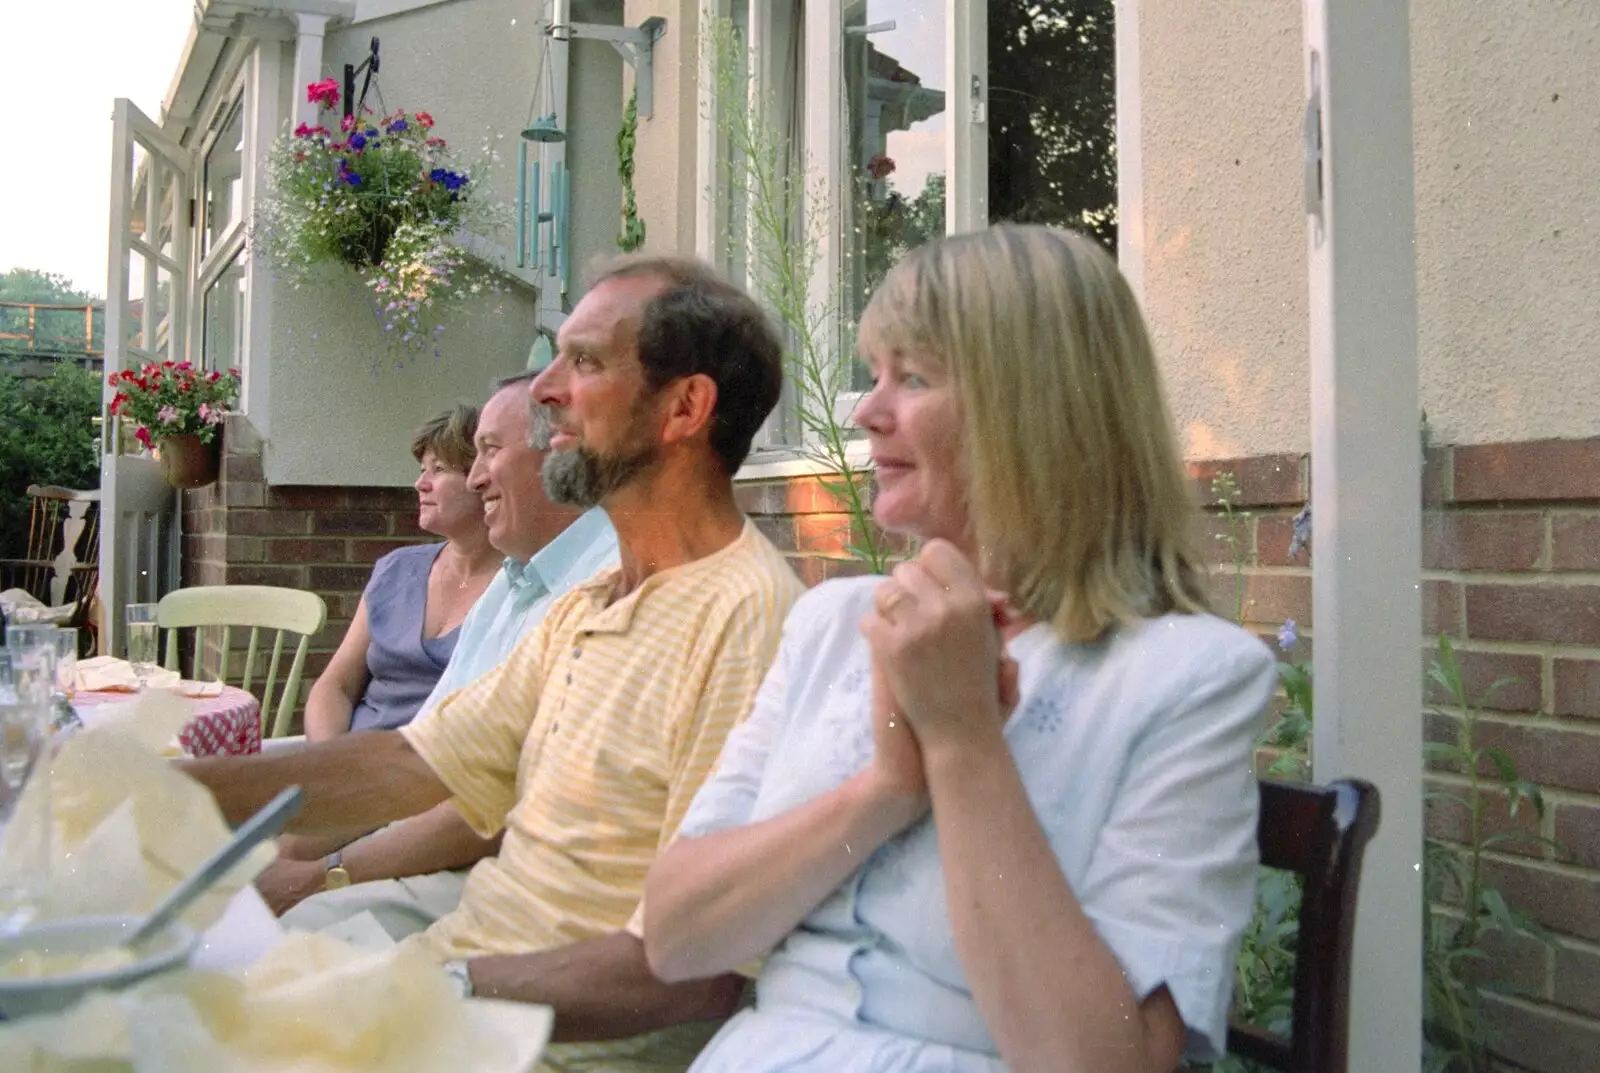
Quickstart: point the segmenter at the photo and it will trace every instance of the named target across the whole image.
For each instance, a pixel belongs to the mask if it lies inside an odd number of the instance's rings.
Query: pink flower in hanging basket
[[[158,419],[165,425],[171,425],[179,422],[181,418],[176,408],[171,405],[166,405],[161,407],[158,413]]]
[[[337,81],[331,77],[317,82],[312,83],[307,86],[307,102],[324,105],[329,108],[336,107],[339,101],[340,93]]]

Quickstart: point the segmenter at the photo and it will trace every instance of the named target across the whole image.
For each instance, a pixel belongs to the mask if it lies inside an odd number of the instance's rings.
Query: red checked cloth
[[[194,714],[179,735],[179,742],[186,754],[193,756],[242,755],[261,752],[260,703],[252,694],[236,687],[224,685],[218,696],[183,698]],[[75,707],[130,700],[132,695],[124,692],[98,692],[80,691],[72,697]]]

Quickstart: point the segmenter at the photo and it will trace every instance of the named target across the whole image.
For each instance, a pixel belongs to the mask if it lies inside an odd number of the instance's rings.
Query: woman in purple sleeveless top
[[[457,406],[425,423],[413,439],[412,451],[422,470],[416,481],[420,528],[445,538],[443,542],[398,548],[378,560],[340,647],[310,691],[305,710],[306,738],[316,742],[355,730],[390,729],[405,725],[415,716],[449,662],[463,618],[499,569],[503,557],[488,542],[481,499],[466,483],[475,455],[476,408]]]

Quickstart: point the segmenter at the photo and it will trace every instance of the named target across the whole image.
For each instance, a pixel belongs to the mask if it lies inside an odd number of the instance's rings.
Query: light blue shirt
[[[1274,660],[1263,644],[1236,626],[1199,614],[1170,615],[1122,628],[1102,643],[1069,645],[1038,623],[1007,645],[1019,666],[1020,703],[1005,726],[1005,737],[1039,822],[1077,899],[1140,1000],[1165,983],[1190,1031],[1191,1058],[1221,1052],[1238,945],[1251,913],[1255,880],[1258,791],[1251,768],[1254,735],[1276,683]],[[968,986],[946,902],[937,832],[929,816],[880,846],[769,955],[758,979],[756,1008],[738,1013],[703,1051],[690,1073],[1004,1073],[1006,1068]],[[881,578],[829,581],[809,591],[790,611],[779,652],[748,717],[727,739],[718,767],[696,797],[678,831],[685,838],[770,819],[827,793],[872,762],[870,654],[858,628]]]
[[[446,698],[504,661],[518,642],[541,622],[553,599],[619,561],[617,537],[603,510],[595,507],[583,514],[525,563],[509,558],[464,618],[450,661],[418,713],[430,711]]]

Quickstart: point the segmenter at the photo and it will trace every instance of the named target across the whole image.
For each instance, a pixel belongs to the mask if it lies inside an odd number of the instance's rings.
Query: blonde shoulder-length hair
[[[890,272],[862,315],[860,334],[863,350],[916,352],[940,364],[950,377],[962,413],[969,521],[985,578],[1007,591],[1015,604],[1071,641],[1094,641],[1114,625],[1171,612],[1207,611],[1202,565],[1191,547],[1194,498],[1177,446],[1148,334],[1134,295],[1109,254],[1083,235],[1037,225],[999,225],[980,232],[952,236],[913,251]]]

